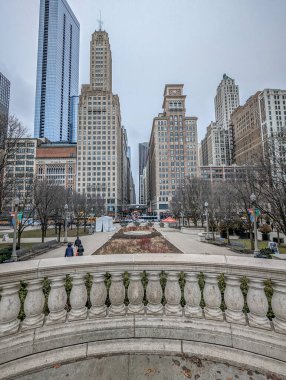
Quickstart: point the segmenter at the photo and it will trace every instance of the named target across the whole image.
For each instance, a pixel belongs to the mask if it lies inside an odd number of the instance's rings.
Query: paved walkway
[[[85,251],[84,250],[84,255],[90,255],[109,240],[116,231],[112,232],[99,232],[92,235],[89,235],[80,237],[81,240]],[[62,245],[62,246],[45,253],[38,256],[34,259],[38,259],[55,258],[64,257],[66,246],[67,245]],[[68,240],[74,242],[76,238],[73,238]]]
[[[236,253],[225,247],[222,247],[211,244],[200,242],[198,236],[180,232],[176,231],[169,231],[163,228],[157,227],[155,228],[171,243],[179,249],[185,254],[207,254],[224,255],[228,255],[243,256],[242,254]]]

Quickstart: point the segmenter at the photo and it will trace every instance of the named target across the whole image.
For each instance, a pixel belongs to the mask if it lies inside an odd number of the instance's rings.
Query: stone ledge
[[[187,342],[191,345],[195,345],[201,343],[213,348],[218,347],[225,352],[234,349],[238,352],[245,352],[249,354],[258,355],[275,361],[279,360],[286,365],[286,336],[272,331],[263,331],[259,329],[222,322],[199,319],[192,319],[185,317],[160,317],[152,316],[141,316],[109,317],[101,319],[70,322],[38,328],[9,336],[0,339],[0,363],[28,358],[32,355],[43,354],[60,349],[65,349],[69,346],[74,347],[81,344],[88,344],[88,354],[93,355],[98,355],[101,349],[112,342],[116,342],[114,351],[124,352],[124,346],[120,347],[120,342],[128,343],[131,350],[133,342],[140,342],[139,347],[148,351],[148,342],[159,341],[167,342],[176,346],[178,341]],[[165,347],[166,351],[173,352],[170,345]],[[159,346],[155,349],[159,352]]]

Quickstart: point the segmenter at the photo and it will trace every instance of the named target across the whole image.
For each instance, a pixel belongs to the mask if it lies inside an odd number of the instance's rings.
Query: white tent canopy
[[[115,227],[113,225],[113,221],[112,217],[105,216],[101,216],[96,219],[96,232],[107,232],[114,231],[115,229]]]

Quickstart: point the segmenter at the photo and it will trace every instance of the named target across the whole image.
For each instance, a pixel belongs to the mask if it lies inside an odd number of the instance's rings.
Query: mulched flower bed
[[[157,253],[183,253],[163,237],[162,234],[153,228],[147,227],[126,227],[121,229],[113,235],[111,239],[96,251],[92,254],[96,255],[117,254]],[[129,231],[134,231],[138,232],[143,231],[150,231],[150,234],[146,235],[142,234],[141,236],[137,234],[135,235],[130,235],[124,234]]]

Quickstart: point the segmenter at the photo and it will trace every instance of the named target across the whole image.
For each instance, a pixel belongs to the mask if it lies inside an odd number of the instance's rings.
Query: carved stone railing
[[[96,328],[101,324],[112,323],[112,318],[121,321],[128,320],[133,316],[138,316],[142,324],[152,323],[152,317],[158,321],[182,322],[181,330],[193,328],[187,321],[199,322],[206,329],[209,324],[213,332],[213,326],[241,326],[240,334],[246,329],[253,329],[253,336],[261,335],[270,342],[272,336],[286,347],[286,263],[276,261],[233,256],[201,255],[141,254],[143,255],[120,255],[81,257],[38,260],[0,265],[0,346],[2,341],[4,347],[9,337],[18,339],[29,331],[35,330],[38,334],[50,328],[76,326],[78,320],[82,329],[87,322],[89,329]],[[269,294],[265,294],[265,281],[271,282]],[[95,328],[89,323],[96,320]],[[25,355],[18,352],[15,358]],[[281,361],[281,357],[277,354],[277,359]]]

